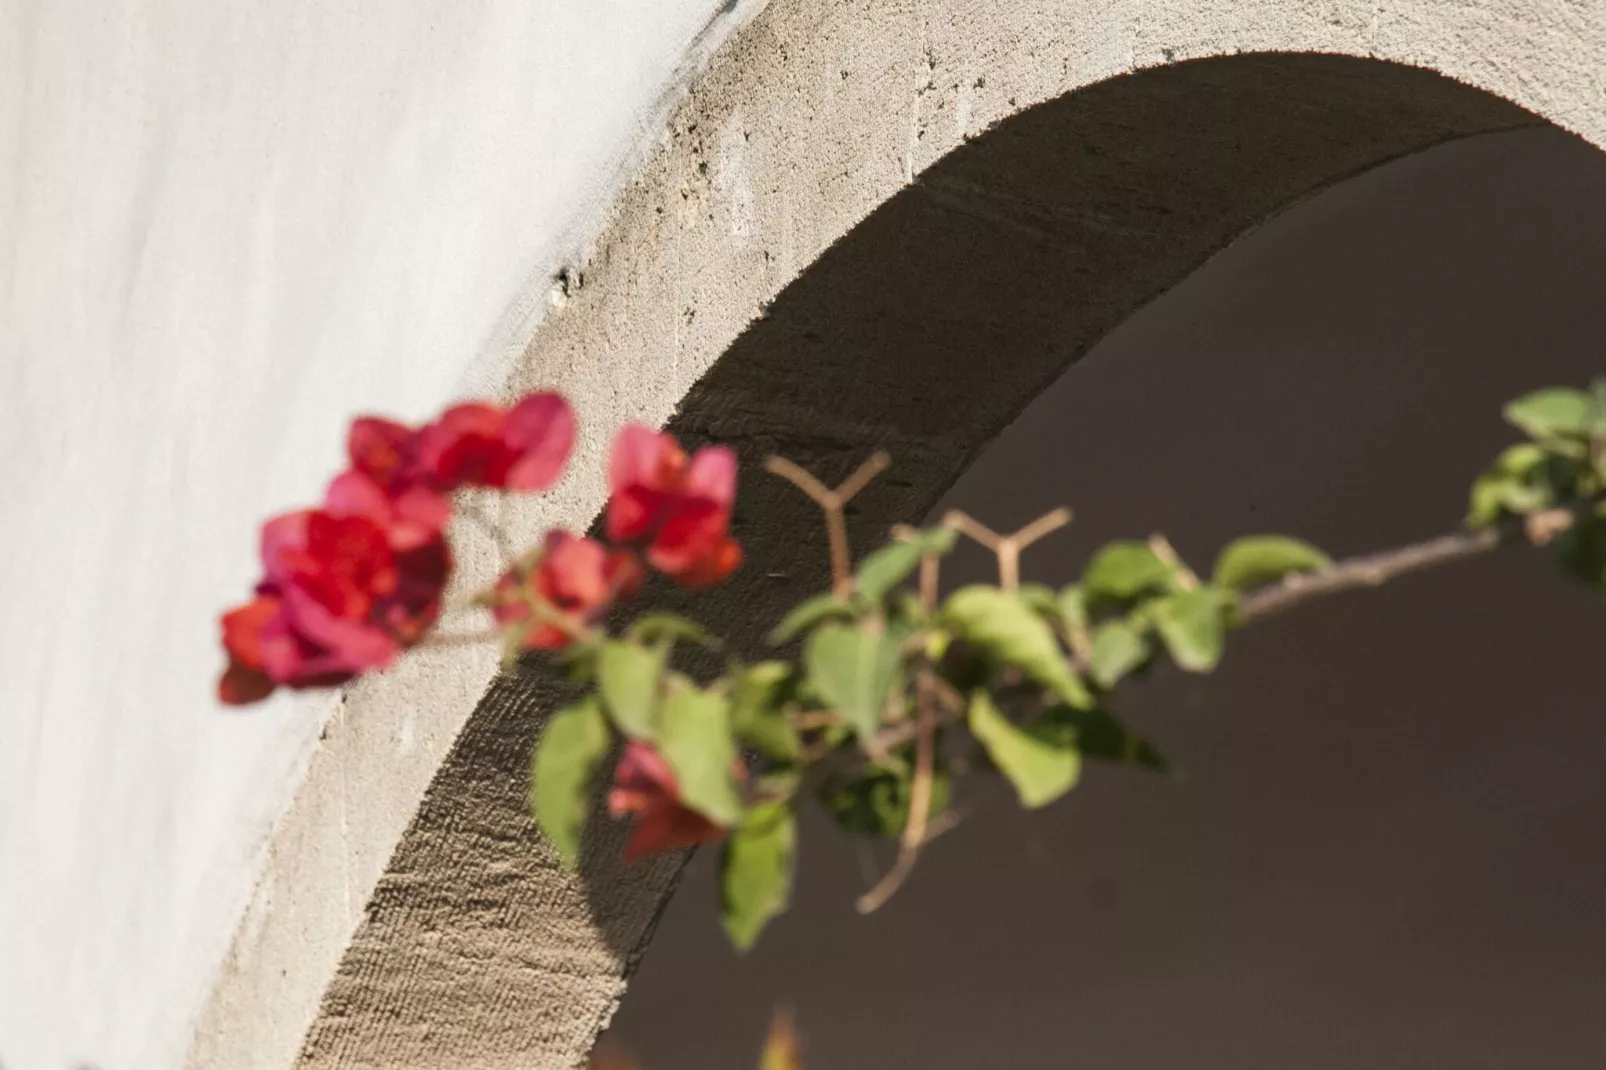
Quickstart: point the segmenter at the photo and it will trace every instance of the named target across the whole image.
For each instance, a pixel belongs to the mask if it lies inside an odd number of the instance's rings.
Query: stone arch
[[[1120,6],[1017,2],[983,8],[947,0],[908,4],[774,0],[723,47],[675,113],[668,136],[625,189],[587,261],[565,270],[550,313],[500,387],[555,383],[574,395],[590,424],[580,464],[595,463],[609,430],[628,418],[667,422],[684,435],[735,444],[747,462],[778,450],[825,473],[841,472],[874,447],[892,450],[899,467],[863,499],[853,521],[860,540],[924,511],[1016,411],[1103,335],[1259,220],[1346,176],[1452,138],[1550,121],[1606,143],[1606,112],[1593,95],[1592,58],[1606,42],[1606,18],[1532,4],[1476,10],[1440,3],[1264,5],[1235,0],[1188,4],[1141,0]],[[558,685],[536,673],[491,679],[489,659],[461,657],[351,691],[270,851],[266,877],[199,1027],[190,1066],[309,1067],[570,1066],[609,1017],[679,869],[678,859],[620,872],[607,834],[592,844],[581,876],[562,873],[528,827],[525,802],[526,757]],[[821,559],[798,501],[750,479],[737,521],[755,566],[699,608],[736,634],[756,632],[782,602],[819,585]],[[426,743],[399,756],[381,726],[399,704],[427,719]],[[595,483],[572,489],[559,508],[582,524],[601,501]]]

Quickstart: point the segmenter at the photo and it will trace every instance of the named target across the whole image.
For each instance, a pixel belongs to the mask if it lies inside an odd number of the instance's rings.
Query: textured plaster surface
[[[549,281],[667,119],[665,93],[732,22],[716,0],[410,0],[358,4],[290,0],[5,0],[0,6],[0,1058],[7,1070],[141,1070],[179,1066],[260,874],[268,874],[243,944],[280,894],[312,907],[273,969],[288,996],[266,1001],[262,1022],[303,1020],[280,1046],[286,1063],[396,838],[491,670],[473,662],[409,666],[385,701],[386,716],[351,722],[327,694],[230,715],[213,702],[218,612],[254,582],[256,526],[266,514],[315,498],[339,462],[344,421],[363,408],[419,419],[487,378],[522,348]],[[313,761],[308,804],[272,836]]]
[[[1278,208],[1379,162],[1457,137],[1549,119],[1600,144],[1606,134],[1597,57],[1606,41],[1606,14],[1577,4],[1109,3],[775,2],[726,44],[675,115],[665,140],[624,192],[593,249],[575,268],[563,307],[540,326],[510,384],[574,383],[595,427],[638,418],[737,446],[749,463],[776,449],[834,476],[877,445],[894,451],[899,468],[863,500],[853,522],[862,539],[923,510],[1031,397],[1126,316]],[[381,877],[301,1052],[304,1067],[565,1067],[578,1061],[611,1011],[678,868],[670,861],[621,874],[610,868],[616,832],[603,832],[579,877],[562,874],[529,828],[524,805],[526,756],[557,688],[534,670],[498,682],[468,721]],[[738,520],[756,566],[702,607],[738,634],[755,635],[777,607],[820,580],[806,512],[779,490],[749,481]],[[1323,52],[1327,57],[1237,54]]]
[[[1362,3],[1228,0],[1008,0],[983,5],[953,0],[771,0],[691,82],[661,141],[634,172],[587,252],[512,303],[499,338],[518,359],[483,361],[476,382],[504,390],[554,383],[574,396],[587,426],[574,477],[543,510],[511,518],[528,531],[546,517],[583,525],[601,502],[600,459],[610,431],[626,419],[673,423],[685,434],[733,443],[748,461],[775,449],[836,475],[874,445],[892,449],[900,465],[863,503],[853,521],[861,540],[924,510],[1029,398],[1124,318],[1270,212],[1354,172],[1448,139],[1535,121],[1506,100],[1602,144],[1606,139],[1599,56],[1606,53],[1606,10],[1557,0]],[[523,814],[527,751],[558,691],[535,671],[493,682],[489,655],[426,655],[343,696],[267,849],[256,890],[196,1031],[187,1064],[197,1070],[304,1067],[532,1068],[573,1066],[609,1016],[678,867],[672,860],[621,874],[606,833],[577,877],[560,872]],[[726,628],[753,635],[778,605],[818,581],[818,549],[798,534],[805,514],[776,490],[749,482],[739,521],[756,565],[708,605]],[[899,361],[882,360],[871,331],[838,332],[842,316],[900,334]],[[1331,59],[1240,55],[1244,53],[1330,52]],[[902,258],[916,234],[925,261]],[[469,575],[490,568],[481,548]]]

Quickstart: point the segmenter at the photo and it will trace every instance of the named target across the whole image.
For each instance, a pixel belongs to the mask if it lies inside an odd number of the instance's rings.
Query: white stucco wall
[[[420,418],[519,348],[545,305],[551,272],[588,236],[626,166],[659,131],[668,91],[723,31],[715,0],[429,0],[363,5],[302,0],[11,0],[0,7],[0,718],[0,1064],[12,1070],[174,1067],[249,894],[269,832],[307,760],[330,703],[310,701],[227,715],[213,702],[216,612],[254,579],[254,525],[268,512],[313,497],[338,461],[343,421],[360,407]]]

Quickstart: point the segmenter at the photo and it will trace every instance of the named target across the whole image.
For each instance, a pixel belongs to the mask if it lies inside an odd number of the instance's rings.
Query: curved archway
[[[1606,606],[1538,554],[1499,555],[1317,605],[1233,637],[1224,667],[1206,678],[1165,670],[1123,688],[1113,700],[1174,762],[1174,776],[1089,766],[1071,798],[1024,813],[1004,784],[969,776],[953,794],[958,823],[927,851],[898,897],[870,918],[855,917],[849,904],[891,864],[888,850],[843,835],[820,806],[803,806],[793,906],[746,956],[734,953],[718,922],[719,851],[700,852],[688,865],[606,1036],[654,1070],[746,1064],[778,1003],[796,1015],[808,1066],[870,1070],[896,1050],[899,1063],[928,1069],[1071,1064],[1108,1070],[1469,1066],[1592,1066],[1606,1050],[1606,1026],[1590,1010],[1604,985],[1606,858],[1595,847],[1606,802],[1606,744],[1594,671]],[[1197,567],[1244,531],[1290,531],[1344,556],[1454,528],[1476,466],[1512,440],[1499,407],[1539,383],[1581,383],[1600,371],[1606,332],[1595,295],[1606,276],[1606,154],[1548,127],[1464,138],[1384,165],[1295,205],[1244,237],[1124,322],[1043,392],[978,456],[925,520],[957,507],[1005,531],[1061,504],[1076,509],[1075,524],[1031,549],[1025,574],[1054,587],[1076,576],[1103,541],[1160,531]],[[981,548],[961,544],[942,567],[946,588],[994,579],[997,565]]]
[[[581,452],[595,458],[608,428],[627,418],[670,419],[682,434],[733,443],[749,462],[774,450],[829,473],[880,445],[893,450],[900,467],[863,499],[852,523],[862,539],[925,509],[1016,411],[1104,334],[1259,220],[1336,180],[1448,139],[1544,121],[1488,91],[1383,60],[1279,51],[1172,62],[1219,52],[1304,48],[1419,59],[1507,94],[1589,134],[1606,127],[1567,64],[1606,37],[1606,27],[1538,26],[1554,40],[1536,63],[1501,66],[1500,27],[1465,28],[1466,13],[1431,9],[1397,41],[1367,27],[1231,2],[1183,18],[1168,5],[1140,5],[1148,22],[1008,6],[987,16],[938,3],[913,11],[775,3],[726,48],[676,117],[670,143],[643,168],[590,261],[565,277],[560,312],[544,324],[508,384],[555,382],[579,398],[594,427]],[[303,1036],[305,1066],[568,1065],[607,1019],[679,868],[676,860],[619,872],[616,843],[597,842],[582,880],[560,872],[529,829],[524,799],[527,754],[557,685],[536,675],[503,678],[467,713],[489,666],[482,662],[450,676],[437,744],[396,772],[376,772],[395,756],[364,735],[402,685],[382,683],[349,699],[344,756],[316,765],[275,845],[268,886],[304,880],[367,906],[335,909],[317,895],[281,901],[246,924],[202,1023],[192,1067],[284,1066]],[[796,501],[750,480],[737,521],[757,568],[699,607],[739,629],[821,578]],[[326,835],[354,769],[392,806],[365,814],[365,828]],[[585,486],[574,508],[600,500],[599,487]],[[466,719],[437,772],[433,762]],[[1013,114],[982,137],[969,133]]]

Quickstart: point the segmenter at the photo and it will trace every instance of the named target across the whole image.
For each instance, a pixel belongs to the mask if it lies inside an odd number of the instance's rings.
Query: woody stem
[[[852,594],[851,554],[845,518],[841,505],[836,503],[825,510],[833,580],[832,591],[839,598],[845,598]]]

